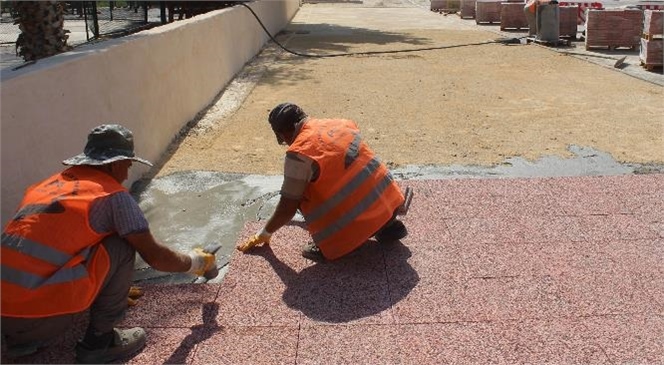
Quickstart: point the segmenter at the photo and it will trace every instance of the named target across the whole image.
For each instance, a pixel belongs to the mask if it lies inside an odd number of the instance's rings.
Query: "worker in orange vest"
[[[291,103],[281,103],[270,112],[268,120],[279,144],[288,144],[284,167],[284,179],[281,190],[281,196],[275,211],[262,229],[249,240],[238,245],[238,250],[245,251],[254,246],[269,243],[272,234],[292,219],[299,208],[303,215],[307,228],[313,240],[302,249],[302,256],[317,261],[334,260],[348,254],[374,236],[378,242],[399,240],[407,235],[407,230],[403,223],[396,218],[397,210],[404,202],[404,195],[386,167],[362,139],[357,125],[354,121],[342,119],[321,119],[309,118],[300,107]]]
[[[146,339],[145,331],[138,327],[122,331],[114,327],[124,316],[133,272],[136,252],[153,268],[166,272],[187,272],[198,275],[214,271],[215,256],[200,249],[193,250],[188,255],[176,252],[156,241],[150,231],[148,223],[136,202],[121,184],[128,176],[128,170],[134,161],[152,166],[151,162],[135,156],[132,132],[122,126],[113,124],[99,126],[91,130],[83,153],[62,162],[69,168],[29,187],[17,211],[2,233],[1,248],[2,333],[8,343],[8,357],[19,357],[34,353],[71,326],[75,315],[90,309],[90,321],[85,336],[76,346],[76,359],[82,363],[106,363],[136,353],[144,346]]]
[[[537,32],[536,18],[536,14],[537,6],[540,0],[528,0],[525,4],[524,9],[524,13],[526,17],[529,27],[529,31],[528,36],[535,36]]]

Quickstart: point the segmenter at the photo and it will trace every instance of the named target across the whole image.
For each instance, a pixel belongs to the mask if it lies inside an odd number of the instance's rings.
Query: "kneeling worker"
[[[302,255],[315,261],[335,260],[353,251],[373,236],[380,242],[399,240],[407,235],[406,227],[396,217],[398,209],[404,202],[404,196],[385,165],[378,160],[374,153],[362,139],[357,125],[354,121],[342,119],[310,119],[299,106],[289,103],[281,103],[270,112],[268,120],[279,144],[288,144],[284,167],[284,177],[280,199],[274,212],[263,228],[252,238],[236,247],[243,252],[258,244],[269,243],[271,235],[293,218],[298,209],[303,214],[308,231],[314,240],[303,248]]]
[[[215,266],[215,256],[195,248],[189,255],[176,252],[157,242],[149,230],[148,223],[138,205],[121,183],[127,179],[130,166],[135,161],[151,166],[151,162],[135,157],[132,132],[119,125],[102,125],[90,131],[84,153],[63,161],[69,168],[29,187],[17,211],[2,233],[1,246],[2,333],[8,344],[7,356],[16,357],[32,354],[65,331],[71,325],[75,314],[90,310],[90,322],[84,337],[76,346],[76,360],[83,363],[105,363],[132,355],[145,346],[146,334],[142,328],[122,330],[113,328],[122,318],[127,307],[127,298],[132,279],[136,251],[154,269],[166,272],[188,272],[200,276]]]

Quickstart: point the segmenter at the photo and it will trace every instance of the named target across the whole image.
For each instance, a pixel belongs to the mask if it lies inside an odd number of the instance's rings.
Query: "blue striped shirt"
[[[132,196],[127,191],[122,191],[110,195],[106,197],[95,200],[90,208],[89,219],[90,226],[98,233],[116,233],[120,236],[123,237],[129,234],[145,232],[149,230],[149,225],[142,211]]]

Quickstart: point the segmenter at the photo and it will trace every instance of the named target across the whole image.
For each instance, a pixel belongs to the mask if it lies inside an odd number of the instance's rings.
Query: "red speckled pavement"
[[[260,248],[249,254],[236,253],[222,285],[147,286],[138,306],[130,309],[122,327],[145,326],[149,335],[147,347],[127,363],[250,364],[441,364],[445,363],[664,364],[664,174],[650,175],[524,179],[477,179],[400,182],[415,189],[410,211],[403,219],[411,234],[400,242],[381,245],[372,240],[348,258],[319,265],[300,257],[300,248],[309,238],[300,225],[287,226],[274,235],[271,247]],[[43,352],[20,360],[27,362],[73,362],[73,341],[83,325]],[[255,232],[262,223],[248,223],[240,240]]]

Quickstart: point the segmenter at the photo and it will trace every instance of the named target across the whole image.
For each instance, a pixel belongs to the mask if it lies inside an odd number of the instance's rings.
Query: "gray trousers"
[[[528,35],[531,36],[535,36],[537,33],[536,14],[531,12],[527,8],[523,8],[525,9],[523,10],[527,20],[529,28],[529,32]]]
[[[115,325],[123,319],[127,306],[127,297],[133,274],[136,251],[129,243],[117,236],[110,236],[103,240],[102,244],[107,250],[110,260],[110,268],[98,295],[93,302],[90,308],[90,316],[89,329],[102,333],[110,332]],[[69,314],[49,317],[33,318],[1,317],[1,330],[9,346],[36,342],[46,342],[60,335],[74,324],[78,314]]]

